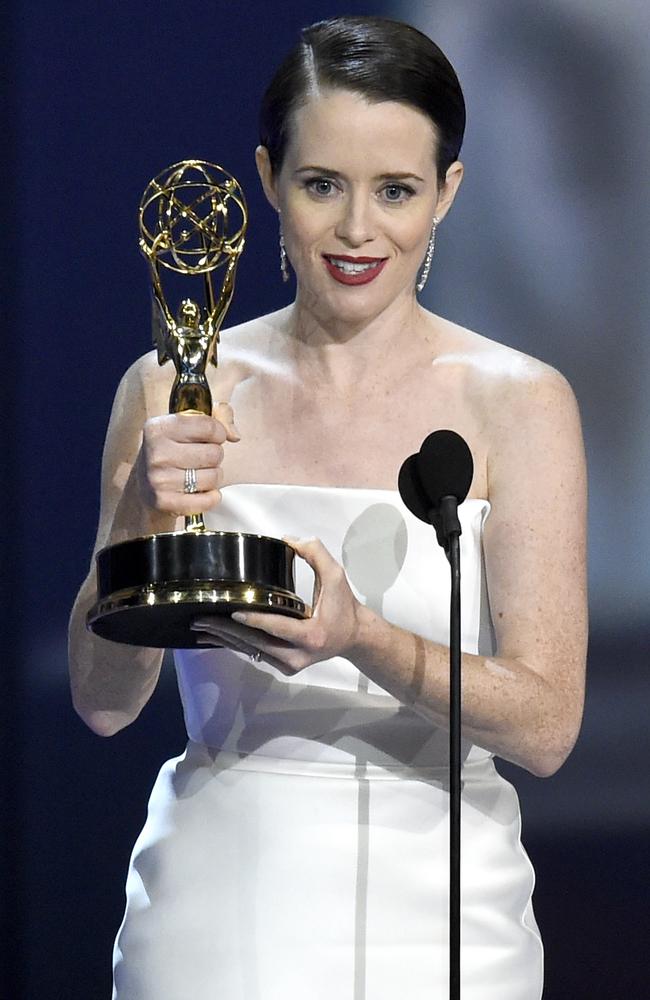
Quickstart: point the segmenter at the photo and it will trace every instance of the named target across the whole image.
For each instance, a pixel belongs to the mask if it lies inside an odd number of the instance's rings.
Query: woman
[[[264,95],[257,163],[265,194],[280,218],[281,270],[294,269],[298,289],[292,306],[236,328],[223,337],[220,368],[213,374],[214,417],[166,415],[169,376],[149,354],[128,371],[118,391],[106,443],[98,546],[176,526],[178,516],[207,510],[209,527],[291,535],[305,571],[297,583],[304,594],[314,573],[313,618],[300,622],[273,615],[207,617],[194,623],[205,649],[177,652],[177,669],[190,741],[185,755],[162,768],[128,872],[126,915],[116,943],[115,995],[119,1000],[308,997],[420,998],[445,995],[447,979],[447,642],[448,567],[429,530],[405,510],[395,489],[400,464],[435,427],[453,428],[470,443],[476,469],[469,497],[461,507],[464,591],[463,996],[469,1000],[532,1000],[542,995],[542,953],[530,901],[534,875],[520,844],[517,796],[493,768],[494,753],[543,776],[555,772],[573,747],[581,719],[585,654],[585,472],[578,414],[571,389],[554,369],[423,310],[415,298],[431,263],[435,234],[451,206],[462,179],[463,98],[454,71],[433,42],[406,25],[377,18],[342,18],[308,27]],[[101,735],[112,734],[135,719],[156,685],[162,656],[156,650],[117,647],[86,633],[82,622],[94,599],[92,574],[80,592],[71,627],[72,688],[78,713]],[[197,469],[198,495],[183,492],[187,468]]]

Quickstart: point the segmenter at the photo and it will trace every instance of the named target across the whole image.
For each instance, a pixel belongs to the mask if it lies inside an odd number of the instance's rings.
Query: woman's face
[[[434,128],[427,116],[411,107],[397,102],[371,103],[355,92],[331,89],[312,98],[296,112],[282,168],[277,176],[272,177],[265,148],[257,149],[258,165],[268,198],[281,213],[287,253],[297,275],[300,302],[314,308],[322,320],[329,315],[345,322],[370,321],[399,298],[412,298],[417,274],[426,250],[434,216],[442,217],[451,203],[463,173],[460,163],[451,166],[446,185],[439,190],[436,173]]]

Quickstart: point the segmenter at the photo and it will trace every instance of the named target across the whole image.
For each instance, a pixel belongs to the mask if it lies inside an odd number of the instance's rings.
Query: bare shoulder
[[[444,320],[444,350],[441,356],[442,364],[460,365],[468,389],[481,415],[490,425],[497,426],[527,419],[544,417],[556,422],[565,418],[574,420],[577,415],[577,405],[572,388],[563,374],[547,363],[485,336]]]
[[[220,360],[225,365],[253,365],[257,367],[263,367],[282,355],[282,349],[287,340],[288,319],[290,307],[261,316],[222,331],[220,345]]]
[[[253,346],[261,335],[265,337],[283,335],[286,330],[291,307],[287,307],[277,311],[257,317],[238,325],[227,328],[221,333],[224,345],[243,346],[248,345]]]
[[[158,362],[157,354],[157,350],[152,350],[137,358],[127,370],[124,376],[124,380],[133,388],[137,385],[145,388],[149,386],[160,379],[161,371],[161,367]]]
[[[465,383],[475,419],[479,422],[485,451],[488,496],[497,512],[492,519],[492,535],[500,517],[511,523],[524,521],[527,516],[534,517],[537,531],[544,518],[553,523],[561,519],[564,524],[574,523],[573,541],[583,533],[586,504],[586,469],[580,417],[575,395],[567,379],[555,368],[531,356],[472,332],[457,328],[450,332],[450,341],[463,359]]]
[[[141,356],[131,364],[122,378],[117,395],[118,400],[121,396],[127,405],[133,406],[137,404],[144,412],[145,417],[165,412],[171,384],[170,374],[167,366],[159,366],[157,352],[153,350]]]

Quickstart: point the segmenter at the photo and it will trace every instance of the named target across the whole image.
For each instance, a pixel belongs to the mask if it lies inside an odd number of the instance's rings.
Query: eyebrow
[[[335,170],[321,166],[315,165],[309,165],[297,169],[293,174],[298,175],[304,173],[316,173],[321,174],[338,179],[345,179],[345,175]],[[376,181],[387,180],[406,180],[410,179],[419,181],[423,183],[425,182],[423,178],[413,173],[397,171],[381,174],[372,179]]]

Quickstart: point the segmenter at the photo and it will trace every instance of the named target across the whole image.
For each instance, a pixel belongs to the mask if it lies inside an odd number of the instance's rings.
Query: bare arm
[[[73,607],[69,631],[69,660],[73,705],[80,716],[97,734],[109,736],[134,721],[150,697],[158,680],[163,655],[160,649],[134,647],[110,642],[89,632],[85,627],[86,614],[96,600],[94,555],[101,547],[150,533],[175,530],[179,514],[196,513],[218,503],[221,453],[220,443],[227,437],[223,426],[211,417],[171,415],[149,417],[148,408],[160,405],[152,389],[154,365],[150,358],[142,359],[127,372],[117,390],[103,454],[100,519],[90,570]],[[183,468],[198,467],[201,493],[191,496],[182,494]]]
[[[586,481],[580,424],[573,393],[559,374],[547,371],[515,389],[496,409],[501,426],[495,427],[489,462],[489,491],[492,511],[486,523],[484,541],[490,600],[497,641],[497,654],[493,656],[463,655],[463,728],[465,737],[542,777],[554,773],[567,757],[576,740],[582,717],[587,630],[586,587]],[[439,725],[446,726],[449,706],[448,650],[379,620],[364,609],[361,616],[363,637],[352,659],[372,679]]]
[[[573,393],[561,375],[540,365],[508,382],[490,407],[489,497],[492,507],[484,538],[489,590],[497,641],[496,656],[463,655],[463,726],[465,737],[540,776],[554,774],[575,743],[582,715],[587,626],[585,567],[586,480],[580,423]],[[226,627],[206,622],[206,632],[260,649],[268,660],[289,674],[332,655],[345,655],[370,679],[437,725],[446,728],[449,708],[448,648],[388,623],[353,599],[343,570],[317,540],[295,543],[296,550],[315,568],[320,589],[311,621],[296,622],[274,616],[240,615]]]

